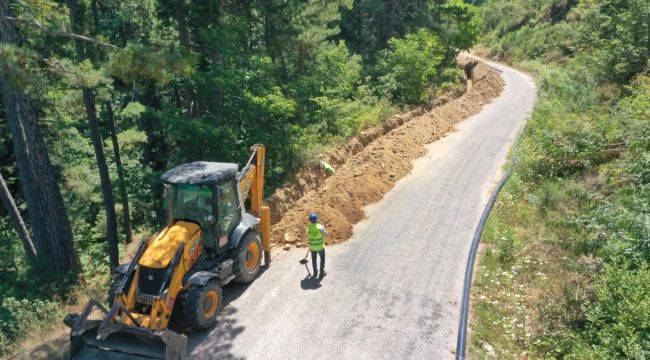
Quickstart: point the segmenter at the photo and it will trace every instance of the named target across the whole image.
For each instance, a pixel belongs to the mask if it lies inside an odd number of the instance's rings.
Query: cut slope
[[[305,229],[307,216],[312,211],[318,213],[320,220],[331,233],[328,244],[339,243],[351,237],[353,225],[365,217],[364,206],[379,201],[394,185],[401,178],[408,174],[412,168],[411,161],[426,154],[425,145],[438,139],[454,128],[454,124],[478,112],[482,106],[498,96],[503,87],[503,82],[496,71],[483,63],[461,55],[458,60],[465,68],[469,76],[466,91],[462,96],[426,111],[419,109],[403,115],[395,116],[383,125],[368,130],[351,139],[348,143],[322,155],[322,159],[336,167],[336,173],[328,177],[319,167],[310,167],[298,173],[294,183],[279,189],[270,197],[269,202],[273,214],[272,241],[276,244],[303,246],[305,242]]]

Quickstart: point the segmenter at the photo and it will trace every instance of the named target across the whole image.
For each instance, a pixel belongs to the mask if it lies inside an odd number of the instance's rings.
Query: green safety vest
[[[316,224],[310,223],[307,228],[308,236],[308,240],[310,251],[319,251],[324,249],[324,236]]]
[[[321,160],[320,163],[321,167],[326,171],[328,175],[331,175],[335,173],[335,169],[329,164]]]

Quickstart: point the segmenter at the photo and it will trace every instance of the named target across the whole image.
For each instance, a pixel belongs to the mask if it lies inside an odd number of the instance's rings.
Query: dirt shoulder
[[[466,92],[453,100],[439,99],[443,104],[427,110],[421,109],[393,117],[384,124],[365,131],[354,137],[345,144],[321,155],[321,159],[331,164],[337,171],[330,176],[317,166],[308,167],[297,174],[294,182],[275,191],[269,200],[273,216],[272,243],[288,248],[292,246],[302,247],[305,243],[305,224],[309,212],[317,212],[321,222],[329,229],[331,236],[328,243],[333,244],[343,242],[351,237],[353,226],[365,217],[364,207],[381,199],[399,179],[407,175],[412,169],[412,161],[426,154],[425,145],[439,139],[454,129],[455,124],[479,112],[482,106],[490,102],[500,94],[503,88],[503,82],[498,72],[483,63],[461,55],[458,60],[466,69],[468,76]]]

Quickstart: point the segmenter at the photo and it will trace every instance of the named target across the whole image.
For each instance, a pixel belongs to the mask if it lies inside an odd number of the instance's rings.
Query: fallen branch
[[[88,37],[60,30],[50,29],[44,26],[36,21],[32,22],[15,18],[13,17],[5,16],[4,20],[12,22],[17,24],[29,26],[55,35],[66,37],[77,40],[79,40],[95,44],[107,49],[111,50],[115,50],[119,49],[117,46]]]

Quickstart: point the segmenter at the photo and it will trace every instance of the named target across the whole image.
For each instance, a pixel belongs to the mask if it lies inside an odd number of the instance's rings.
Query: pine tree
[[[28,210],[28,214],[34,235],[34,243],[38,256],[38,260],[46,267],[52,266],[54,275],[60,278],[70,272],[76,273],[81,269],[73,243],[72,233],[66,211],[43,138],[38,119],[30,98],[19,86],[10,79],[10,74],[1,73],[0,82],[7,119],[9,123],[20,180]],[[19,35],[13,24],[3,19],[12,15],[8,0],[0,0],[0,34],[2,43],[11,46],[19,46]]]
[[[87,87],[83,87],[82,91],[87,118],[99,173],[105,212],[106,212],[106,239],[108,243],[108,248],[111,268],[116,268],[119,264],[119,260],[117,230],[117,224],[114,198],[101,133],[93,90]],[[84,26],[83,27],[84,10],[76,0],[66,0],[70,11],[70,17],[71,27],[74,33],[83,34]],[[75,47],[77,55],[77,60],[81,62],[87,59],[87,51],[83,42],[79,40],[75,40]]]
[[[112,142],[116,168],[117,168],[118,184],[122,205],[123,221],[123,225],[126,241],[130,242],[132,238],[132,234],[130,214],[130,209],[123,164],[122,162],[120,148],[117,135],[117,129],[115,123],[113,107],[112,102],[108,101],[105,103],[106,119]]]

